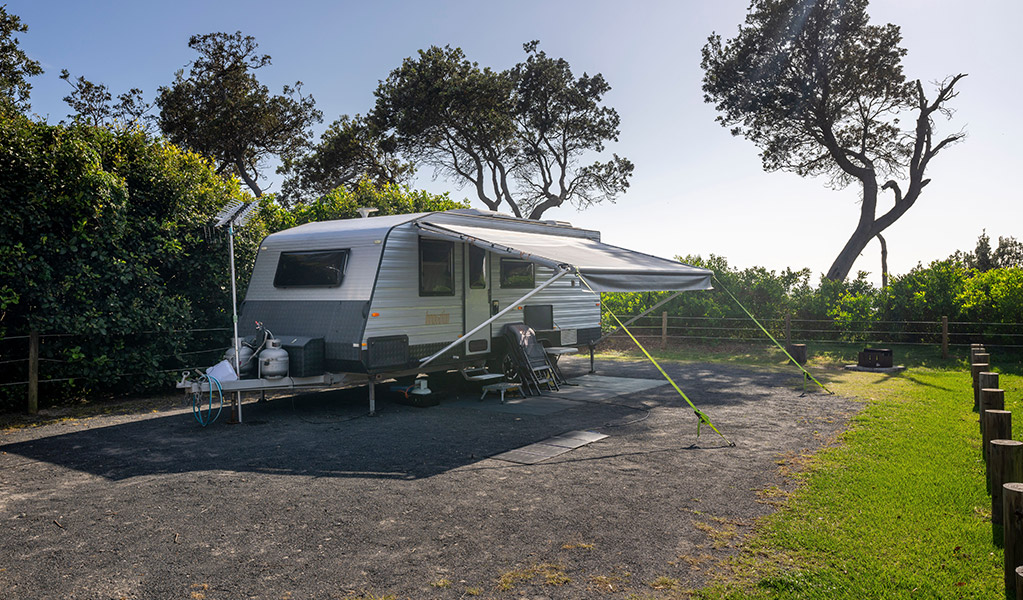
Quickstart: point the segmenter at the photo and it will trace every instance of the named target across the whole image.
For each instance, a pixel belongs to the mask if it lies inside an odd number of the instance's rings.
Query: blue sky
[[[62,68],[108,86],[114,94],[139,86],[149,99],[194,57],[186,42],[190,34],[240,30],[254,36],[273,62],[258,75],[273,90],[300,79],[325,116],[321,129],[341,114],[366,113],[372,106],[374,88],[405,58],[430,45],[458,45],[479,64],[502,70],[523,59],[522,43],[538,38],[547,54],[566,58],[576,72],[602,73],[613,88],[605,100],[621,114],[621,138],[607,149],[631,159],[637,167],[630,191],[614,205],[599,205],[582,212],[566,206],[546,216],[601,231],[605,241],[658,255],[718,254],[740,267],[761,265],[773,270],[808,267],[817,275],[826,271],[851,232],[858,214],[858,190],[828,190],[825,181],[762,171],[755,147],[715,124],[713,108],[701,101],[699,51],[711,31],[731,36],[745,16],[747,0],[605,1],[521,1],[513,3],[442,1],[312,2],[219,1],[139,2],[16,0],[7,2],[7,11],[19,15],[30,29],[19,37],[23,48],[44,66],[46,73],[33,79],[32,111],[54,123],[66,117],[69,108],[60,100],[71,90],[58,76]],[[873,0],[869,10],[873,21],[900,24],[909,54],[904,62],[907,75],[928,83],[959,72],[970,73],[961,85],[953,122],[939,124],[939,132],[968,131],[966,141],[945,151],[930,166],[931,181],[915,207],[885,233],[893,274],[973,246],[983,228],[992,236],[1023,236],[1023,203],[1016,178],[1022,159],[1023,121],[1014,107],[1023,90],[1021,78],[1023,3],[1018,0]],[[470,192],[423,172],[416,186],[462,198]],[[879,248],[874,241],[855,265],[879,280]],[[267,171],[272,191],[280,187],[271,167]]]

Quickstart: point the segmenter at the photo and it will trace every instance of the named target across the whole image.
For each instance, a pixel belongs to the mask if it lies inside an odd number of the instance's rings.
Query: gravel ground
[[[813,392],[802,398],[799,375],[725,365],[683,364],[666,367],[682,388],[737,446],[729,447],[706,426],[697,440],[695,415],[669,385],[577,405],[543,416],[480,410],[497,399],[473,407],[469,390],[429,408],[408,407],[378,396],[379,417],[365,417],[365,390],[316,392],[245,405],[245,425],[229,425],[225,417],[204,430],[183,407],[134,415],[102,416],[0,432],[0,598],[315,599],[394,595],[398,598],[597,598],[658,595],[651,583],[698,588],[713,565],[736,551],[757,518],[771,511],[772,490],[792,485],[780,475],[778,463],[825,445],[858,407],[854,402]],[[609,437],[532,466],[487,458],[572,430],[599,431]],[[646,379],[660,377],[649,363],[597,361],[599,375]],[[574,358],[562,362],[568,377],[585,374],[589,360]]]

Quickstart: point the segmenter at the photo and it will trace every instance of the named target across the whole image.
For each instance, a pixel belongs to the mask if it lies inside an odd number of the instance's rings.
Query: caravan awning
[[[711,290],[712,271],[602,243],[588,238],[555,235],[544,233],[505,230],[446,223],[442,225],[420,221],[416,224],[423,232],[433,237],[466,242],[505,256],[511,256],[553,268],[564,267],[580,272],[594,290],[600,292],[672,291]]]

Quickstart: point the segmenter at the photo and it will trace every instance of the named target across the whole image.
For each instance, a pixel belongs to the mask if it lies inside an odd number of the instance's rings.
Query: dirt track
[[[658,594],[649,584],[662,577],[677,580],[680,587],[698,587],[708,567],[734,550],[756,518],[768,513],[771,486],[787,486],[778,473],[778,459],[816,449],[842,427],[857,404],[815,392],[802,398],[799,374],[768,372],[721,365],[691,364],[667,367],[683,389],[737,445],[731,449],[706,427],[697,441],[695,415],[668,384],[610,399],[571,403],[548,415],[499,411],[493,396],[481,403],[468,391],[430,408],[413,408],[378,398],[380,416],[358,418],[366,409],[365,390],[322,392],[245,405],[245,425],[228,425],[225,418],[203,430],[185,409],[127,416],[100,417],[0,433],[0,598],[192,598],[197,599],[258,598],[321,599],[393,594],[400,598],[605,598],[618,592]],[[572,430],[600,431],[609,437],[532,466],[487,458]],[[644,363],[598,361],[599,375],[656,380],[657,370]],[[589,362],[578,358],[563,363],[568,377],[585,374]]]

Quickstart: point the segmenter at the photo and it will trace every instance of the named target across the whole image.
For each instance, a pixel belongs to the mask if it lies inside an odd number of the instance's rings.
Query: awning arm
[[[637,320],[647,315],[654,310],[658,308],[675,298],[681,294],[686,292],[688,290],[683,290],[674,293],[667,298],[657,303],[641,313],[633,317],[624,323],[623,326],[627,326],[630,325]],[[592,346],[596,346],[622,329],[622,327],[616,327],[614,330],[602,336],[597,340],[589,344]]]
[[[439,351],[421,361],[419,365],[421,367],[433,361],[465,340],[510,311],[521,303],[544,289],[562,277],[570,273],[569,269],[563,267],[559,267],[558,271],[549,279],[513,302],[493,316],[485,321]]]

